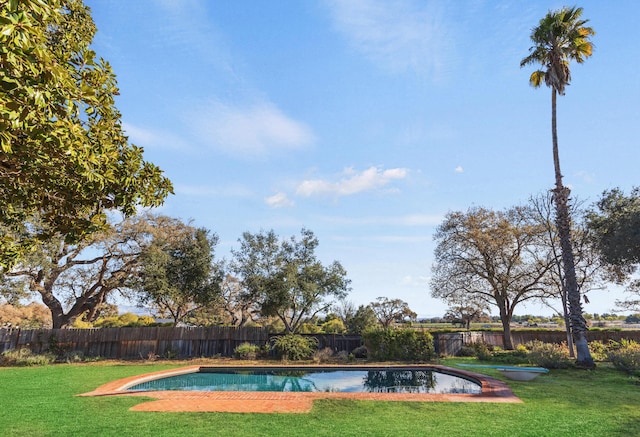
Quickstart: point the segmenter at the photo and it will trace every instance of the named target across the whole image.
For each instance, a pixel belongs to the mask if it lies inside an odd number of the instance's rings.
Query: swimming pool
[[[130,376],[103,384],[92,391],[78,396],[127,396],[151,398],[152,400],[137,404],[129,409],[133,411],[182,412],[284,413],[301,413],[311,411],[314,401],[321,399],[338,399],[382,401],[427,402],[477,402],[522,403],[503,381],[478,373],[437,365],[421,364],[408,366],[332,366],[321,368],[310,366],[305,368],[313,371],[328,370],[364,370],[369,371],[414,369],[419,370],[434,370],[447,375],[458,376],[481,385],[481,393],[437,393],[433,391],[427,393],[407,392],[342,392],[334,391],[312,392],[282,392],[171,390],[150,389],[128,390],[136,385],[177,375],[204,373],[210,370],[236,371],[261,370],[277,370],[294,371],[299,370],[301,366],[233,366],[221,365],[205,366],[195,365]]]
[[[152,379],[127,387],[127,391],[163,391],[168,390],[191,391],[215,391],[270,392],[336,392],[359,393],[420,393],[443,394],[478,394],[482,392],[481,384],[468,378],[432,369],[418,368],[326,368],[292,367],[275,369],[271,368],[215,368],[201,367],[194,372]]]

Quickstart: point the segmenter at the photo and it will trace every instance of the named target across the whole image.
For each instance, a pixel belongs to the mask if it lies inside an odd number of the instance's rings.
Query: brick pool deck
[[[314,401],[318,399],[338,399],[392,401],[437,402],[474,402],[521,403],[508,386],[500,380],[476,373],[434,365],[416,366],[410,368],[421,368],[456,374],[480,382],[482,387],[482,394],[436,394],[404,393],[358,393],[336,392],[248,392],[178,391],[174,390],[164,391],[126,391],[128,387],[158,378],[195,372],[201,367],[218,367],[216,366],[192,366],[144,374],[117,380],[103,385],[90,392],[78,396],[134,396],[154,399],[134,406],[129,410],[136,411],[175,412],[223,412],[246,413],[306,413],[312,409]],[[384,366],[390,369],[408,366]],[[284,366],[273,366],[280,368]]]

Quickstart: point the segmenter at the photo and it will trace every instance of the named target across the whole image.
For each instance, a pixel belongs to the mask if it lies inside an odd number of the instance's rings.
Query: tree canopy
[[[218,236],[209,234],[206,229],[189,226],[177,220],[173,220],[162,234],[158,234],[142,251],[140,258],[140,275],[136,289],[140,295],[140,301],[156,310],[159,315],[170,317],[176,323],[183,321],[200,309],[205,308],[216,301],[220,294],[220,285],[222,281],[222,271],[214,262],[214,249],[218,241]]]
[[[113,99],[118,93],[115,76],[109,63],[97,56],[90,46],[96,30],[88,8],[79,0],[0,0],[0,223],[15,232],[6,233],[0,237],[0,268],[6,268],[16,263],[36,240],[58,233],[69,243],[75,242],[106,225],[105,210],[116,209],[127,215],[133,214],[138,206],[158,206],[172,190],[172,185],[159,168],[143,159],[143,149],[128,143]],[[40,234],[31,234],[25,226],[25,221],[37,212],[45,225]]]
[[[286,332],[296,332],[304,321],[328,310],[336,299],[344,298],[350,289],[345,270],[339,262],[335,261],[326,267],[316,258],[315,251],[319,243],[312,231],[302,228],[299,240],[294,236],[287,240],[280,240],[273,230],[266,232],[262,231],[256,234],[245,232],[240,240],[241,248],[233,251],[233,259],[230,269],[241,279],[246,299],[256,303],[262,316],[276,316],[284,323]]]
[[[591,232],[591,243],[598,252],[605,263],[610,266],[615,279],[621,283],[630,278],[640,263],[640,188],[635,187],[628,196],[618,188],[605,191],[592,209],[587,214],[587,225]],[[618,302],[621,306],[634,309],[640,308],[640,299],[636,298]],[[629,284],[629,290],[636,294],[640,294],[640,280],[634,279]]]
[[[399,322],[402,323],[405,319],[414,320],[417,318],[417,314],[411,310],[407,302],[400,299],[390,299],[386,297],[378,297],[375,301],[370,303],[369,306],[376,315],[378,321],[384,328],[388,328],[395,323]]]
[[[437,230],[434,238],[437,242],[431,287],[432,296],[453,303],[475,299],[479,302],[498,308],[504,331],[505,347],[511,348],[510,323],[517,305],[527,300],[544,297],[547,293],[543,281],[554,264],[554,260],[549,251],[540,250],[546,230],[533,219],[530,209],[523,207],[515,207],[508,210],[495,212],[487,209],[476,207],[464,212],[450,212]]]

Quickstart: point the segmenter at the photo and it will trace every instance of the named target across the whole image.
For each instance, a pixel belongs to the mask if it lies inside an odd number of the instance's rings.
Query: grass
[[[323,400],[317,402],[309,414],[156,413],[132,412],[127,409],[144,400],[140,398],[97,397],[90,398],[73,396],[91,390],[109,381],[133,375],[176,367],[182,364],[101,363],[61,365],[21,368],[0,368],[0,433],[4,436],[191,436],[362,436],[530,436],[618,436],[640,435],[640,387],[635,380],[605,364],[592,371],[578,370],[554,370],[530,382],[507,381],[515,393],[523,400],[523,404],[461,403],[419,403]],[[466,357],[441,361],[446,366],[459,362],[476,362]],[[497,371],[490,369],[477,369],[492,376],[500,377]]]

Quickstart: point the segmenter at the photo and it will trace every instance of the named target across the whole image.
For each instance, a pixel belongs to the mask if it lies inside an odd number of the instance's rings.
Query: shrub
[[[317,363],[326,362],[333,357],[334,353],[332,349],[328,347],[326,347],[321,350],[316,351],[313,355],[313,361]]]
[[[478,359],[482,361],[488,361],[493,359],[492,347],[485,343],[479,342],[473,344],[473,348]]]
[[[435,359],[435,351],[433,337],[429,332],[409,329],[387,329],[381,330],[377,329],[365,332],[363,338],[369,354],[369,358],[384,361],[394,360],[409,361],[429,361]]]
[[[476,356],[476,350],[473,345],[463,345],[460,349],[456,355],[460,357],[472,357]]]
[[[632,340],[627,340],[623,339],[619,342],[611,341],[610,349],[607,355],[610,362],[618,369],[626,372],[632,375],[640,376],[640,344]]]
[[[354,358],[360,359],[364,359],[368,358],[368,351],[365,345],[357,347],[350,353],[352,354]]]
[[[607,361],[608,357],[607,355],[609,350],[608,346],[600,341],[596,340],[589,343],[589,347],[592,358],[596,361]]]
[[[258,356],[260,352],[260,346],[245,342],[236,347],[234,351],[235,356],[239,359],[248,360],[255,360]]]
[[[527,359],[530,364],[548,368],[567,368],[571,366],[572,362],[569,356],[569,352],[566,343],[559,344],[551,343],[544,343],[538,340],[536,340],[526,344],[527,350],[528,350]]]
[[[294,361],[308,359],[312,356],[317,347],[317,339],[314,337],[306,337],[296,334],[288,334],[274,337],[274,341],[273,345],[280,358],[284,360],[290,360]]]
[[[22,348],[20,349],[9,350],[4,352],[0,355],[0,365],[5,366],[29,366],[46,365],[55,361],[55,356],[52,354],[34,354],[28,349]]]

